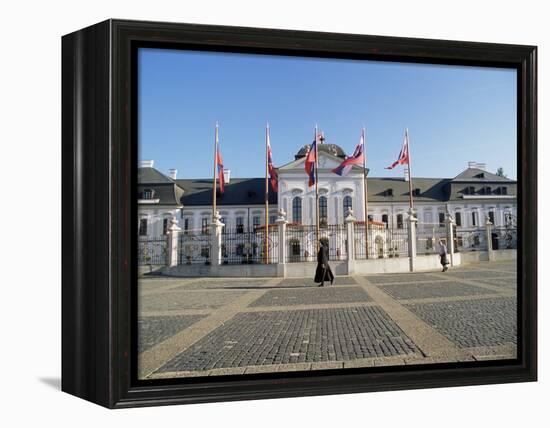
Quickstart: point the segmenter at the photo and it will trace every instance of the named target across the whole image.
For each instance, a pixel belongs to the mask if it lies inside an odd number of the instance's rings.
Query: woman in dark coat
[[[329,281],[332,285],[334,278],[334,276],[328,263],[329,259],[329,252],[328,243],[321,239],[319,251],[317,255],[317,259],[318,263],[316,270],[314,281],[315,283],[319,283],[319,287],[324,286],[324,280]]]

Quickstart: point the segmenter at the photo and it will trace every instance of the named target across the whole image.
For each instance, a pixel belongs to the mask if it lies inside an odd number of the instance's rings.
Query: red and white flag
[[[270,145],[270,141],[269,134],[267,134],[267,139],[268,161],[268,168],[270,179],[271,186],[274,192],[278,192],[278,173],[276,169],[273,164],[271,147]]]
[[[410,158],[409,157],[409,142],[408,133],[406,130],[404,141],[398,158],[393,164],[388,167],[384,168],[387,169],[392,169],[396,166],[398,165],[402,165],[406,164],[409,165]]]

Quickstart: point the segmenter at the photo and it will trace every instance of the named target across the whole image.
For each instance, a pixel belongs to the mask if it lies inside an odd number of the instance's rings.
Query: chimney
[[[228,169],[224,169],[224,181],[226,184],[230,183],[230,172],[232,172]]]
[[[153,168],[154,164],[154,160],[142,160],[140,166],[142,168]]]
[[[473,161],[469,161],[468,164],[468,168],[473,168],[483,170],[485,171],[486,169],[486,164],[484,163],[480,163]]]
[[[177,169],[170,169],[169,172],[169,177],[174,180],[176,180],[177,176]]]

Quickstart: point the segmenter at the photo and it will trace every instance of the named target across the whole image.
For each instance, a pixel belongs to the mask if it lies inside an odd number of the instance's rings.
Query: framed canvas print
[[[62,37],[63,163],[63,309],[62,390],[111,408],[528,381],[536,381],[536,47],[199,25],[109,20]]]

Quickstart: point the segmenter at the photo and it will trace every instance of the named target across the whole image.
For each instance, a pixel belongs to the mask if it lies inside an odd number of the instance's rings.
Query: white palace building
[[[435,252],[437,238],[445,235],[446,220],[452,218],[454,225],[455,251],[474,250],[483,244],[483,230],[488,222],[493,225],[492,249],[515,248],[517,239],[514,231],[513,239],[506,231],[516,227],[517,182],[487,171],[484,164],[470,162],[465,170],[450,178],[425,178],[413,177],[414,208],[418,233],[436,238],[427,237],[417,245],[419,254]],[[165,236],[175,219],[183,235],[209,234],[212,220],[212,179],[178,179],[175,168],[165,174],[155,169],[153,160],[142,161],[138,171],[138,236],[143,239]],[[334,227],[345,224],[346,213],[352,212],[355,219],[364,220],[363,181],[364,168],[354,165],[348,176],[342,177],[330,172],[347,157],[342,148],[334,144],[320,144],[318,148],[319,160],[318,180],[320,224]],[[270,187],[269,214],[270,231],[282,212],[289,226],[306,228],[315,224],[315,186],[308,187],[308,177],[303,168],[308,146],[304,146],[296,154],[293,160],[278,168],[280,190],[275,194]],[[240,232],[263,229],[265,221],[265,178],[232,178],[229,171],[225,171],[225,192],[217,195],[217,208],[225,229]],[[379,178],[368,176],[368,219],[375,227],[396,233],[407,228],[409,205],[409,184],[406,178]],[[295,245],[287,251],[299,255],[304,253],[304,248],[289,241],[285,245]],[[378,257],[387,257],[387,245],[374,250]],[[345,250],[337,243],[334,256],[340,256]],[[390,239],[387,231],[382,240]],[[242,246],[236,250],[242,255]]]

